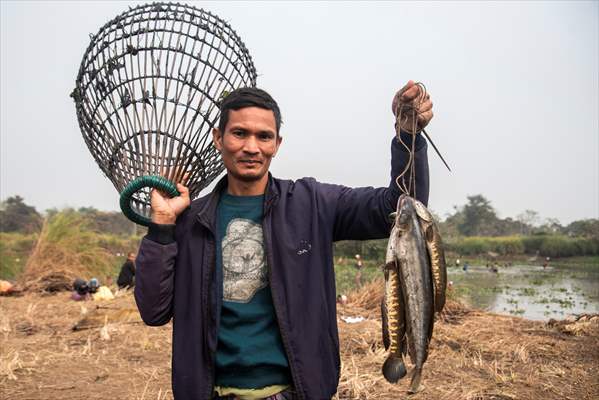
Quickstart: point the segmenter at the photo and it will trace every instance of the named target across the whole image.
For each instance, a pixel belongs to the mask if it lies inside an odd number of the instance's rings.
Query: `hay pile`
[[[561,332],[572,335],[579,336],[591,335],[595,331],[599,331],[599,314],[583,314],[576,317],[570,317],[563,321],[559,321],[552,319],[548,322],[548,326],[557,328]]]
[[[99,245],[97,235],[88,228],[88,221],[78,213],[63,211],[45,220],[37,242],[32,253],[27,262],[19,283],[26,291],[57,292],[71,289],[75,278],[80,277],[87,279],[99,274],[103,277],[111,272],[113,256]]]

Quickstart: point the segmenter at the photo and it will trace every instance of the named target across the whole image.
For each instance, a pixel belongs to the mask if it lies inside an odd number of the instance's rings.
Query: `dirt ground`
[[[407,396],[408,377],[395,386],[385,382],[380,371],[386,355],[382,347],[379,316],[376,310],[377,296],[365,293],[350,298],[350,303],[338,308],[342,364],[342,374],[337,398],[342,399],[521,399],[599,399],[599,317],[576,322],[549,324],[467,309],[456,303],[450,304],[446,313],[437,321],[428,359],[423,374],[424,392]],[[73,302],[65,292],[52,295],[27,294],[21,297],[0,297],[0,397],[4,399],[171,399],[170,374],[171,325],[155,328],[144,326],[139,319],[131,293],[125,293],[111,301],[93,302]],[[347,316],[363,316],[365,321],[349,324],[340,319]]]

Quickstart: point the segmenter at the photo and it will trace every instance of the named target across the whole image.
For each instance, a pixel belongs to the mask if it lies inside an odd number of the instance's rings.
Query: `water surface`
[[[497,274],[484,266],[470,266],[466,272],[459,268],[448,268],[448,279],[454,283],[451,289],[475,307],[498,313],[516,315],[535,320],[563,319],[568,316],[586,313],[599,313],[599,266],[552,267],[514,265],[507,267],[499,267]]]

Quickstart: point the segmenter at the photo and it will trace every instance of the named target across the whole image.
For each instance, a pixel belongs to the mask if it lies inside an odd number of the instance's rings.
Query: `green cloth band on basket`
[[[152,175],[150,176],[142,176],[137,178],[128,184],[121,193],[120,198],[120,207],[125,216],[132,221],[143,226],[149,226],[151,219],[141,215],[134,211],[131,207],[131,200],[134,194],[143,188],[148,187],[157,189],[166,193],[171,197],[175,197],[180,195],[180,192],[176,189],[176,185],[164,177],[160,176]]]

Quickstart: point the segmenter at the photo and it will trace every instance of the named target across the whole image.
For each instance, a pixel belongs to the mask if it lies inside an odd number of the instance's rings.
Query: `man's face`
[[[269,168],[271,160],[276,153],[282,140],[277,134],[276,123],[273,111],[256,107],[248,107],[237,110],[230,110],[228,122],[223,133],[217,129],[213,129],[213,142],[222,155],[223,162],[228,173],[234,178],[244,182],[259,181],[264,178]]]

